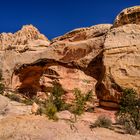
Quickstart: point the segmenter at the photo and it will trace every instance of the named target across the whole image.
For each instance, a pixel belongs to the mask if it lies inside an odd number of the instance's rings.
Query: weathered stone
[[[32,106],[31,111],[34,115],[35,112],[36,114],[39,108],[39,106],[34,102]]]
[[[117,28],[111,29],[108,33],[106,37],[105,44],[104,59],[103,59],[106,70],[104,77],[102,81],[103,82],[99,82],[97,88],[96,86],[97,95],[102,102],[101,104],[105,106],[111,106],[113,105],[107,105],[108,101],[108,104],[112,104],[109,102],[114,102],[114,106],[115,104],[120,102],[119,101],[122,95],[121,94],[121,88],[132,88],[136,90],[139,95],[140,91],[140,71],[139,73],[140,67],[140,25],[130,24],[129,25],[121,26]]]
[[[7,107],[8,103],[8,99],[5,97],[1,95],[0,96],[0,113],[2,111]]]
[[[6,97],[5,97],[1,95],[0,96],[0,119],[8,116],[21,115],[25,115],[26,113],[26,115],[31,113],[31,106],[24,105],[24,104],[13,101],[12,101]]]
[[[1,57],[3,59],[2,63],[3,67],[2,68],[3,76],[6,87],[14,89],[18,89],[20,92],[24,92],[26,94],[33,95],[41,91],[45,86],[48,90],[53,80],[57,80],[67,92],[71,92],[75,87],[80,88],[83,92],[87,92],[89,90],[94,90],[95,81],[101,79],[99,78],[103,76],[99,73],[104,69],[102,65],[102,53],[105,36],[105,33],[110,29],[111,25],[99,25],[92,27],[84,28],[76,33],[75,32],[75,36],[84,30],[85,30],[86,38],[85,40],[72,41],[63,39],[55,39],[49,47],[37,47],[32,50],[28,50],[24,52],[17,52],[13,50],[6,50]],[[65,36],[68,34],[64,35]],[[59,37],[62,38],[64,37]]]
[[[0,56],[0,65],[2,70],[3,80],[7,88],[11,88],[31,97],[35,95],[40,96],[47,98],[43,92],[51,92],[54,82],[58,82],[62,87],[65,92],[64,98],[69,102],[69,101],[73,100],[73,88],[79,88],[83,92],[87,92],[88,90],[92,90],[96,92],[97,97],[100,101],[99,100],[100,105],[104,106],[117,108],[119,102],[122,95],[121,87],[128,88],[134,88],[139,94],[140,90],[140,83],[139,70],[140,65],[139,60],[140,46],[140,27],[138,18],[139,14],[139,6],[130,8],[124,10],[121,14],[117,16],[116,20],[113,26],[109,24],[102,24],[90,27],[76,29],[52,40],[48,47],[34,47],[35,45],[39,46],[38,42],[46,41],[46,37],[41,37],[40,33],[34,29],[33,36],[25,39],[29,40],[26,47],[23,41],[14,45],[18,45],[19,47],[15,49],[6,49],[5,51],[1,51]],[[21,33],[21,37],[22,36],[27,33],[32,34],[32,32],[30,33],[32,26],[25,26],[22,30],[18,32],[13,35]],[[36,33],[40,41],[36,40]],[[9,41],[9,43],[13,45],[13,43]],[[135,17],[131,16],[135,14]],[[21,47],[22,44],[25,47]]]
[[[135,6],[133,7],[127,8],[120,12],[118,16],[117,16],[113,25],[113,27],[116,27],[128,24],[140,24],[140,6]]]
[[[26,25],[22,27],[22,29],[15,33],[14,34],[10,33],[1,33],[0,36],[0,50],[16,48],[16,49],[21,48],[23,48],[27,46],[31,47],[40,46],[48,46],[50,43],[48,39],[42,34],[38,31],[38,29],[31,25]]]

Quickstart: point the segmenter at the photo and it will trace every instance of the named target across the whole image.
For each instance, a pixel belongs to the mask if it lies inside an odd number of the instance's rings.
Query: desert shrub
[[[40,106],[36,113],[34,114],[37,115],[41,115],[46,114],[46,108],[41,106]]]
[[[49,119],[57,120],[56,112],[59,111],[65,110],[66,106],[66,104],[63,99],[62,97],[64,94],[65,93],[63,89],[59,83],[55,82],[53,84],[55,85],[53,86],[52,91],[48,97],[47,101],[46,99],[45,102],[40,103],[40,107],[38,111],[37,110],[37,114],[41,114],[39,115],[45,114],[47,115]]]
[[[43,114],[48,115],[46,116],[50,119],[57,120],[58,119],[56,115],[57,110],[56,106],[51,102],[53,101],[46,101],[45,104],[40,105],[40,107],[37,112],[36,114],[39,115],[37,114],[42,115]]]
[[[92,91],[90,91],[84,95],[84,93],[83,95],[79,89],[75,89],[74,92],[75,98],[72,112],[77,115],[81,115],[85,110],[85,106],[87,101],[91,100],[92,96]]]
[[[135,90],[131,89],[124,89],[123,92],[122,97],[120,101],[120,106],[119,110],[116,115],[118,120],[120,124],[124,125],[124,129],[125,129],[127,133],[134,134],[134,129],[136,130],[140,130],[140,97],[139,99],[138,95]]]
[[[2,71],[0,69],[0,94],[2,94],[5,88],[4,84],[2,82],[3,78],[2,77]]]
[[[66,108],[66,104],[63,99],[62,96],[63,96],[65,92],[60,84],[56,82],[54,82],[53,85],[54,85],[52,89],[52,91],[48,99],[49,100],[46,100],[45,105],[46,111],[45,110],[46,115],[50,118],[49,119],[57,120],[56,112],[59,111],[65,110]]]
[[[13,93],[5,95],[10,99],[14,101],[21,102],[21,100],[19,96]]]
[[[27,105],[32,105],[34,101],[32,99],[28,98],[27,99],[23,99],[21,102]]]
[[[81,80],[85,83],[89,84],[90,82],[90,80],[85,79]]]
[[[124,127],[125,133],[129,134],[134,135],[137,133],[137,130],[131,121],[129,122],[126,121],[124,124]]]
[[[24,97],[19,95],[19,93],[15,92],[11,92],[13,93],[6,93],[8,94],[4,95],[13,101],[20,102],[18,103],[23,103],[27,105],[32,105],[34,102],[39,103],[37,102],[36,101],[36,100],[28,98],[24,98]]]
[[[58,111],[66,110],[65,109],[66,105],[62,97],[63,96],[65,92],[62,87],[59,83],[55,82],[52,90],[52,95],[50,96],[53,96],[49,98],[52,98],[52,102],[56,107]]]
[[[50,119],[57,120],[56,111],[57,113],[57,108],[53,103],[49,102],[48,104],[47,102],[46,109],[46,114],[49,118]]]
[[[90,128],[102,127],[105,128],[111,128],[112,124],[112,122],[110,118],[104,115],[100,115],[102,116],[99,116],[95,122],[96,123],[92,123],[90,126]]]
[[[0,94],[2,94],[5,88],[4,84],[0,82]]]

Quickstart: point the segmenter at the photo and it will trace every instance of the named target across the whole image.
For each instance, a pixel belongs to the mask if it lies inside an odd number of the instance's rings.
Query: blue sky
[[[76,28],[90,26],[102,23],[113,23],[114,20],[117,14],[123,9],[131,6],[140,5],[140,0],[0,0],[0,32],[14,32],[18,30],[22,27],[22,25],[28,24],[32,24],[35,26],[44,34],[50,39],[56,37]]]

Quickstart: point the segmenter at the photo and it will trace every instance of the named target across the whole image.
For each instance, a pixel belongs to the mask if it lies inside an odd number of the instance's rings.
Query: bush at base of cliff
[[[92,96],[92,91],[87,92],[84,96],[79,89],[75,89],[74,92],[75,98],[72,112],[77,115],[80,115],[84,113],[85,109],[86,102],[91,100]]]
[[[54,120],[58,120],[57,115],[56,117],[57,109],[56,107],[52,102],[48,101],[50,102],[46,102],[42,107],[41,105],[36,114],[37,115],[41,115],[45,114],[48,118]]]
[[[129,134],[134,135],[137,133],[137,130],[134,125],[130,120],[129,122],[126,122],[124,123],[124,127],[125,133]]]
[[[4,83],[3,85],[0,81],[0,94],[2,94],[3,93],[5,88]]]
[[[49,118],[50,119],[57,120],[58,119],[56,115],[57,109],[55,105],[51,103],[48,103],[46,109],[46,114]]]
[[[36,114],[40,114],[41,115],[43,114],[48,115],[46,116],[50,119],[56,120],[58,119],[56,115],[57,112],[60,111],[65,110],[66,106],[67,106],[62,97],[64,95],[64,91],[60,84],[56,82],[54,82],[53,85],[54,85],[52,89],[52,92],[48,95],[48,99],[46,100],[40,104],[40,108],[38,110]]]
[[[136,134],[135,130],[136,131],[140,131],[140,97],[139,99],[138,95],[135,90],[131,89],[125,89],[124,88],[123,93],[120,103],[120,108],[116,115],[118,120],[120,124],[124,125],[124,128],[127,133],[132,134]]]
[[[2,77],[2,73],[0,69],[0,93],[1,95],[4,91],[5,87],[3,83],[2,82],[3,78]]]
[[[62,96],[63,96],[65,92],[60,84],[56,82],[53,83],[54,85],[52,89],[52,92],[50,97],[52,102],[56,107],[58,111],[60,111],[65,110],[66,104],[63,99]]]
[[[104,115],[100,115],[102,116],[99,116],[95,122],[96,123],[92,123],[90,126],[91,130],[93,128],[99,127],[106,128],[111,128],[112,124],[112,122],[110,118]]]

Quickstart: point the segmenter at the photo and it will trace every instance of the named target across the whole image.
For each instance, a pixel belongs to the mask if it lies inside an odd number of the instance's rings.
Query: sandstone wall
[[[91,89],[95,90],[97,96],[102,106],[114,107],[116,108],[122,95],[122,91],[121,88],[134,88],[140,94],[140,72],[139,74],[140,66],[140,34],[139,15],[140,7],[136,6],[124,10],[117,16],[113,25],[109,24],[102,24],[85,28],[76,29],[52,40],[51,42],[47,40],[47,38],[41,34],[40,34],[38,30],[32,26],[24,26],[21,30],[14,34],[1,34],[0,38],[1,42],[2,49],[0,53],[0,64],[5,84],[7,88],[15,89],[22,88],[27,89],[24,91],[29,93],[27,94],[33,94],[33,92],[26,91],[31,87],[32,91],[41,91],[42,86],[49,89],[51,83],[55,80],[57,80],[67,92],[71,92],[73,88],[77,87],[84,91]],[[10,43],[11,46],[16,45],[16,47],[8,47]],[[45,47],[34,47],[37,46],[42,46],[41,43]],[[85,84],[83,81],[91,81]],[[16,38],[13,43],[13,37]],[[45,43],[49,43],[46,46]]]

